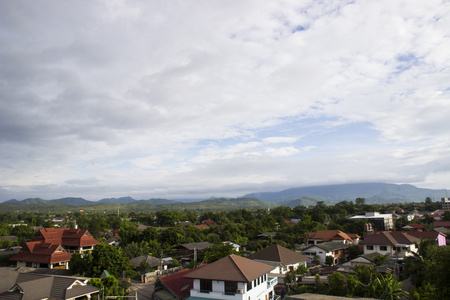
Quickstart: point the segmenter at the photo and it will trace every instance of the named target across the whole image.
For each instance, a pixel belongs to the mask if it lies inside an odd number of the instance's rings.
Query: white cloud
[[[20,191],[49,193],[76,192],[97,195],[135,191],[141,195],[166,196],[212,190],[226,194],[253,188],[367,180],[406,182],[435,187],[448,181],[448,174],[437,169],[435,165],[446,165],[449,159],[447,154],[449,97],[450,4],[440,1],[386,1],[365,2],[343,1],[290,1],[262,3],[255,1],[160,2],[154,1],[63,2],[57,1],[24,2],[18,1],[0,3],[0,104],[0,178],[6,192],[12,196]],[[304,166],[313,173],[310,178],[299,177],[293,170]],[[353,164],[346,157],[356,157],[359,163]],[[355,140],[365,134],[374,139]],[[358,124],[364,124],[356,135]]]

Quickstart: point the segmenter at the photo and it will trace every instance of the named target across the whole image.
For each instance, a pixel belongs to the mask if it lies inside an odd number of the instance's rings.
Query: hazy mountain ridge
[[[171,200],[158,198],[154,198],[146,200],[136,200],[131,197],[111,198],[105,198],[98,201],[92,201],[77,197],[67,197],[63,198],[50,200],[46,200],[39,198],[28,198],[20,201],[15,199],[8,200],[0,204],[19,205],[44,204],[48,204],[57,203],[66,204],[72,206],[97,205],[103,203],[128,204],[134,203],[139,204],[148,204],[153,205],[166,204],[177,202]]]
[[[412,185],[406,184],[399,185],[395,184],[377,183],[355,183],[353,184],[343,184],[295,188],[284,190],[279,192],[257,193],[248,194],[244,196],[257,198],[267,202],[271,202],[290,201],[307,197],[316,198],[323,198],[326,203],[336,203],[345,200],[352,201],[359,197],[366,198],[366,203],[387,203],[410,202],[422,202],[427,197],[435,198],[434,202],[445,196],[445,189],[438,190],[418,188]]]

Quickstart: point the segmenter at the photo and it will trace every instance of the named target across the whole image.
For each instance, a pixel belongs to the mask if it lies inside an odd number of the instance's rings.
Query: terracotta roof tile
[[[395,231],[380,231],[382,232],[377,232],[372,235],[365,237],[363,241],[360,241],[360,244],[364,245],[388,245],[407,244],[411,244],[416,243],[420,241],[420,239],[409,234],[410,233]]]
[[[170,276],[165,277],[158,279],[169,291],[180,299],[186,298],[190,293],[190,291],[193,287],[193,279],[185,277],[184,276],[197,270],[207,265],[201,265],[201,266],[193,269],[187,270],[182,270],[177,273]]]

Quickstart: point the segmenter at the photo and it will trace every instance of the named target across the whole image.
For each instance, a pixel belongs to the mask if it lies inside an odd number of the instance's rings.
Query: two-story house
[[[360,236],[356,234],[348,234],[339,230],[319,230],[315,232],[307,232],[306,234],[308,235],[307,242],[308,245],[316,245],[325,242],[340,242],[346,244],[358,244]]]
[[[325,262],[327,256],[332,256],[334,260],[333,264],[336,264],[344,262],[347,260],[348,254],[347,250],[350,246],[341,242],[325,242],[316,245],[312,245],[304,249],[302,253],[312,260],[318,257],[319,263],[323,265]]]
[[[412,255],[412,252],[417,252],[417,248],[416,245],[420,242],[419,238],[413,236],[406,232],[394,231],[381,231],[373,234],[364,238],[359,244],[364,246],[364,254],[372,253],[373,252],[377,252],[383,255],[388,255],[394,259],[403,260],[407,256]]]
[[[277,277],[272,277],[268,274],[273,268],[272,266],[236,255],[230,255],[186,275],[183,277],[193,279],[193,287],[190,292],[190,297],[187,299],[210,299],[233,300],[270,300],[274,295],[274,287],[278,282]]]
[[[71,258],[71,253],[78,253],[82,254],[87,251],[91,251],[96,244],[99,244],[87,230],[62,228],[47,228],[40,230],[33,240],[26,243],[20,252],[9,259],[17,262],[17,267],[50,268],[50,269],[59,268],[68,269],[68,263]]]
[[[306,267],[309,258],[302,254],[291,250],[276,244],[272,245],[252,254],[247,258],[268,264],[273,266],[274,268],[270,273],[284,274],[290,271],[296,270],[299,266],[303,265]]]

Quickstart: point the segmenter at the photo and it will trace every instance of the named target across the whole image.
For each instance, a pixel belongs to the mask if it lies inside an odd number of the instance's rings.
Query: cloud
[[[254,1],[161,3],[153,1],[76,2],[44,1],[30,3],[24,1],[2,2],[0,8],[0,177],[7,196],[40,194],[44,196],[71,193],[95,197],[137,194],[144,197],[158,197],[216,193],[235,195],[244,190],[281,188],[291,185],[323,184],[374,180],[416,184],[423,187],[444,188],[449,179],[445,167],[450,160],[447,154],[449,97],[450,5],[441,1],[386,1],[372,2],[338,1],[329,2],[293,1],[262,3]],[[298,176],[298,168],[308,170],[309,176]]]

